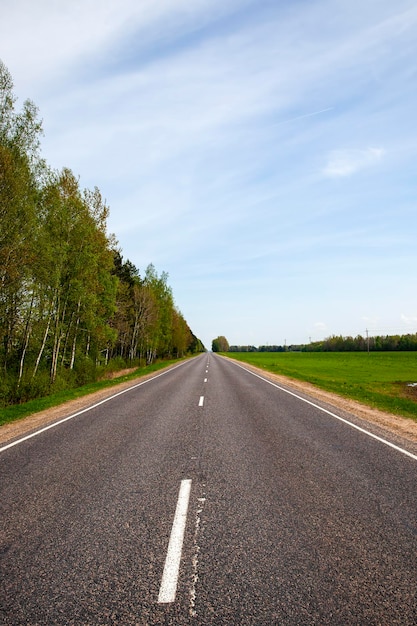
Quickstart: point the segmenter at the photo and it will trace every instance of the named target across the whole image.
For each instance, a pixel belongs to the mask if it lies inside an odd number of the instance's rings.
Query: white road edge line
[[[204,396],[200,396],[199,402],[198,406],[201,407],[203,406],[204,402]]]
[[[158,603],[171,603],[175,601],[183,541],[186,523],[189,499],[192,479],[186,479],[181,481],[177,504],[166,557],[158,599]]]
[[[99,406],[119,396],[156,379],[176,369],[190,361],[184,361],[175,366],[156,375],[146,380],[136,384],[113,395],[106,398],[99,402],[81,410],[62,419],[46,426],[12,442],[0,448],[0,453],[29,439],[38,435],[63,423],[74,418]]]
[[[398,446],[383,438],[376,435],[371,432],[336,414],[331,412],[324,408],[286,389],[259,375],[237,363],[233,361],[233,364],[254,376],[284,392],[310,405],[357,430],[382,443],[411,458],[417,461],[417,455],[414,454]]]

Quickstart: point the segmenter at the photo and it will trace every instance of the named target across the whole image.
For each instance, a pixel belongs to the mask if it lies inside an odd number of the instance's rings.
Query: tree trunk
[[[63,327],[67,304],[67,300],[62,309],[62,315],[60,315],[59,304],[57,309],[55,329],[54,336],[54,341],[50,374],[50,382],[54,383],[56,379],[57,370],[62,339],[63,339]]]
[[[34,295],[32,292],[32,297],[27,320],[25,328],[24,340],[24,344],[20,361],[18,380],[17,384],[17,388],[19,388],[23,374],[24,364],[26,354],[29,342],[31,331],[31,321],[33,306],[34,299]]]
[[[73,370],[74,366],[75,356],[76,347],[77,335],[80,319],[79,314],[81,303],[80,299],[79,301],[78,299],[77,314],[77,318],[74,332],[74,336],[72,346],[71,358],[70,363],[70,370]]]
[[[48,315],[48,319],[45,331],[42,342],[35,364],[34,370],[32,376],[32,380],[34,379],[37,373],[40,362],[45,348],[49,333],[52,317],[53,310],[55,306],[55,303],[57,299],[57,291],[54,295],[51,302]]]

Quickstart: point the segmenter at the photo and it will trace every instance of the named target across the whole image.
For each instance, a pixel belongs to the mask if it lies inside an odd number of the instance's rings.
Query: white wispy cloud
[[[374,166],[380,162],[386,153],[385,149],[370,147],[365,149],[354,149],[338,150],[332,151],[328,157],[327,163],[323,170],[323,175],[330,177],[345,177],[350,176],[364,169]]]
[[[110,228],[117,235],[125,255],[141,268],[151,261],[177,278],[173,288],[186,317],[196,311],[196,320],[188,320],[199,333],[200,310],[215,309],[217,283],[233,291],[233,310],[244,310],[255,279],[270,299],[262,320],[256,321],[256,298],[250,313],[256,325],[265,329],[281,326],[296,327],[301,312],[308,310],[309,319],[326,319],[327,325],[316,332],[351,334],[349,323],[363,314],[353,310],[344,292],[352,286],[351,298],[367,300],[369,287],[390,280],[397,297],[377,299],[375,287],[369,305],[369,317],[399,300],[402,311],[415,310],[406,277],[415,265],[415,247],[411,235],[414,224],[416,137],[417,5],[411,0],[353,0],[273,3],[268,0],[78,0],[65,3],[49,0],[1,0],[0,56],[12,73],[20,98],[30,97],[39,105],[46,135],[42,143],[45,159],[54,167],[70,166],[84,186],[98,185],[110,206]],[[327,291],[331,292],[332,312],[325,308]],[[234,343],[246,343],[244,335],[227,338]],[[209,299],[214,305],[199,307],[195,302]],[[236,319],[230,318],[228,327],[236,329]],[[341,195],[339,181],[348,181]]]
[[[118,61],[115,57],[121,53],[121,46],[124,41],[131,47],[133,38],[137,35],[142,45],[162,45],[174,35],[188,30],[201,28],[215,16],[219,17],[232,11],[236,5],[243,4],[238,0],[229,0],[227,4],[218,0],[135,0],[73,0],[67,3],[54,0],[39,0],[35,3],[30,0],[2,0],[2,18],[0,25],[1,53],[7,66],[9,50],[12,55],[12,69],[28,82],[33,74],[33,67],[37,66],[38,78],[59,80],[64,72],[80,71],[111,61]]]

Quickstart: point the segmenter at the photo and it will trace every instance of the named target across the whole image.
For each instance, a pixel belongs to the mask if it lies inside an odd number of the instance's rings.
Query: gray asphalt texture
[[[212,354],[203,354],[132,390],[0,454],[0,624],[9,626],[145,624],[199,625],[417,625],[417,462],[259,379],[230,362]],[[192,479],[192,484],[176,599],[172,604],[156,603],[181,479]],[[204,396],[204,406],[198,406],[200,396]]]

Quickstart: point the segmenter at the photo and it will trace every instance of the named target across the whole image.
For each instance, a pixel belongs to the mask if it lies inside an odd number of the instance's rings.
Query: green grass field
[[[245,362],[274,373],[309,382],[320,388],[361,402],[369,406],[402,416],[417,420],[417,387],[409,387],[409,383],[417,383],[417,352],[352,352],[300,353],[296,352],[276,353],[248,353],[227,353],[226,356]]]

